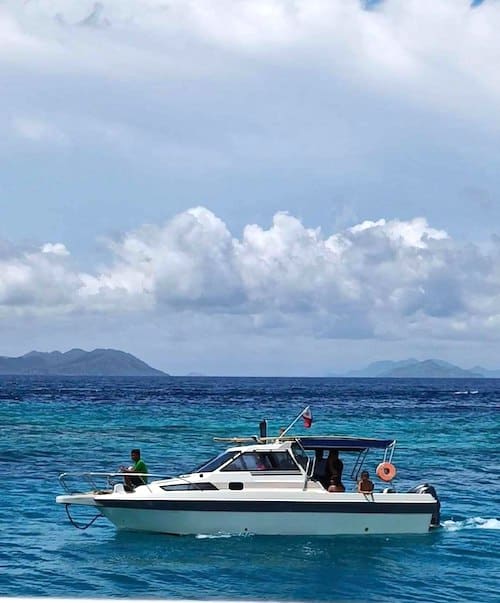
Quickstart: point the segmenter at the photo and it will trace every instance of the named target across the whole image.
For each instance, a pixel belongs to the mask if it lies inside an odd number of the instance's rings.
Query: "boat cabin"
[[[269,485],[273,484],[281,487],[294,486],[300,480],[305,486],[312,487],[328,488],[324,457],[332,450],[342,453],[354,453],[354,460],[350,466],[350,478],[356,482],[369,449],[384,450],[383,460],[391,461],[395,444],[395,440],[379,440],[367,438],[351,438],[339,436],[304,437],[276,438],[268,443],[256,438],[253,445],[243,445],[232,447],[192,470],[189,474],[180,477],[197,481],[196,489],[202,483],[221,488],[225,482],[230,489],[236,489],[261,486],[265,483]],[[241,438],[242,443],[249,440]],[[233,443],[238,438],[232,438]]]

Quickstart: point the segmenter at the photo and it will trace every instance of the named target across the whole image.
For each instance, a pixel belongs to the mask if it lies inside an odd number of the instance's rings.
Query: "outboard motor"
[[[430,527],[439,527],[440,523],[440,509],[441,505],[435,489],[433,486],[426,483],[417,486],[409,490],[409,493],[426,494],[430,494],[436,501],[436,506],[431,518],[431,522]]]

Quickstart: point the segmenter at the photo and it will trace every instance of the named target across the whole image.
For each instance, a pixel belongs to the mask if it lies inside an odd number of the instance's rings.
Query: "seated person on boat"
[[[147,484],[147,476],[148,470],[146,464],[141,458],[141,454],[139,449],[131,449],[131,458],[133,463],[130,467],[121,466],[119,471],[126,473],[135,473],[142,474],[137,476],[127,475],[124,478],[125,488],[131,490],[138,486]]]

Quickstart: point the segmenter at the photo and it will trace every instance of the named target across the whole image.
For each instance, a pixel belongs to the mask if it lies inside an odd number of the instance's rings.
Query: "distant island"
[[[72,349],[67,352],[54,351],[49,353],[33,351],[19,357],[10,357],[0,356],[0,375],[38,375],[71,376],[169,376],[164,372],[153,368],[133,355],[119,350],[109,349],[96,349],[90,352],[80,349]]]
[[[65,352],[56,351],[48,352],[33,351],[18,357],[0,356],[0,375],[94,376],[121,377],[170,376],[169,374],[150,366],[143,361],[129,353],[113,349],[95,349],[91,351],[75,348]],[[478,366],[469,369],[465,369],[441,360],[431,359],[420,361],[413,358],[399,361],[386,360],[374,362],[364,368],[341,373],[330,373],[326,376],[336,378],[446,378],[463,379],[500,378],[500,370],[491,370]],[[201,372],[188,372],[186,377],[207,377]]]
[[[490,370],[477,366],[470,369],[465,369],[441,360],[431,359],[420,361],[413,359],[398,361],[380,361],[372,363],[363,369],[350,371],[342,375],[330,375],[333,376],[341,376],[355,378],[365,378],[369,377],[376,378],[461,378],[465,379],[482,378],[500,378],[500,370]]]

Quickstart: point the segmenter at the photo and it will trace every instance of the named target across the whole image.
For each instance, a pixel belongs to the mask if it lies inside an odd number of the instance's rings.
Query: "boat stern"
[[[434,508],[431,519],[430,525],[430,529],[440,527],[440,518],[441,504],[435,488],[431,485],[427,483],[423,483],[413,488],[409,491],[410,493],[423,494],[427,494],[431,496],[434,500]]]

